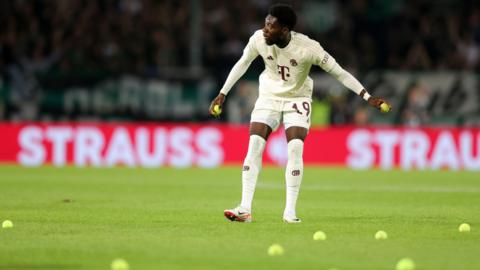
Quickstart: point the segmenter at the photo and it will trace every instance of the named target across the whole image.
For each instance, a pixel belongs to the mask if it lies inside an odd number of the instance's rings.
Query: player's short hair
[[[275,4],[270,7],[269,12],[270,15],[276,17],[278,22],[283,26],[284,26],[290,29],[288,30],[293,30],[296,24],[297,18],[296,14],[292,7],[292,6],[285,4]]]

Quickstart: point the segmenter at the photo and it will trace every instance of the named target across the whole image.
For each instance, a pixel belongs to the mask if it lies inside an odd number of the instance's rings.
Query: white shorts
[[[303,127],[309,129],[310,125],[311,105],[310,99],[306,98],[289,101],[276,100],[267,98],[259,97],[256,102],[251,115],[251,122],[258,122],[266,124],[271,127],[274,132],[277,129],[282,121],[286,129],[293,126]]]

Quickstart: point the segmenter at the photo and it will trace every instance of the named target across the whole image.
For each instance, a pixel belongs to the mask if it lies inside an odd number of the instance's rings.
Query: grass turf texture
[[[27,169],[14,166],[0,166],[0,220],[11,219],[15,226],[10,230],[0,230],[0,269],[109,269],[111,261],[118,257],[126,259],[132,269],[296,269],[394,269],[397,261],[404,257],[412,257],[419,270],[434,269],[478,269],[480,262],[480,180],[478,173],[450,172],[354,171],[336,168],[306,168],[298,205],[298,214],[303,220],[303,224],[287,225],[280,220],[284,204],[284,172],[282,168],[265,168],[261,173],[254,203],[253,224],[230,223],[223,216],[223,209],[233,207],[239,202],[241,188],[240,167],[228,167],[209,170],[195,169],[130,169],[126,168],[104,169],[54,168],[48,167]],[[280,243],[285,249],[285,255],[280,257],[268,257],[267,250],[272,243]],[[312,235],[317,229],[327,233],[327,241],[312,241]],[[389,240],[378,241],[373,238],[377,230],[386,230]],[[458,233],[458,224],[468,222],[472,227],[471,233]]]

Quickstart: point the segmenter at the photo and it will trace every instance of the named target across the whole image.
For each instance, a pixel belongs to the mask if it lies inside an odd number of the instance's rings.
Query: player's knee
[[[250,135],[253,136],[255,136],[253,135],[259,136],[265,140],[267,140],[272,131],[272,128],[268,125],[264,123],[256,122],[251,122],[250,127]]]
[[[286,133],[287,141],[290,141],[295,139],[299,139],[303,141],[304,141],[308,133],[308,129],[303,127],[297,126],[293,126],[286,129]]]

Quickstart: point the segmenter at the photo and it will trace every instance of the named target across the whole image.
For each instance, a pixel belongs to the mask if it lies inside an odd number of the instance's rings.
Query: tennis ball
[[[118,259],[113,260],[111,264],[111,269],[114,270],[127,270],[129,269],[129,265],[126,260],[120,258],[116,258]]]
[[[462,223],[459,227],[459,229],[458,227],[459,232],[470,232],[471,228],[469,224],[465,223]]]
[[[381,104],[380,107],[380,111],[383,113],[387,113],[389,112],[391,108],[390,107],[387,103],[385,103],[385,102]]]
[[[316,232],[315,232],[313,236],[313,240],[317,241],[321,241],[326,240],[326,234],[322,231],[318,231]]]
[[[3,221],[2,226],[2,228],[6,229],[8,228],[12,228],[13,226],[13,225],[12,221],[8,220],[4,220],[6,221]]]
[[[284,254],[284,249],[281,245],[277,244],[272,244],[268,249],[268,255],[271,256],[280,256]]]
[[[381,230],[377,232],[376,231],[375,238],[377,240],[384,240],[388,238],[388,236],[386,232]]]
[[[218,105],[214,105],[213,110],[213,115],[216,116],[220,115],[222,112],[222,110],[220,106]]]
[[[400,260],[399,260],[396,266],[396,270],[414,270],[415,268],[415,264],[412,259],[408,258],[404,258]]]

